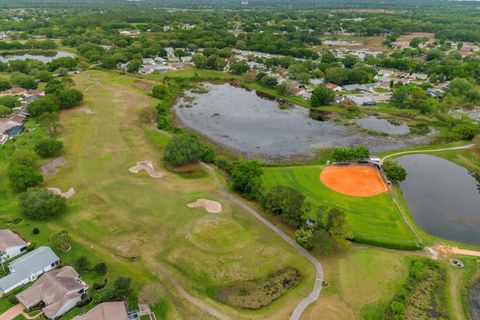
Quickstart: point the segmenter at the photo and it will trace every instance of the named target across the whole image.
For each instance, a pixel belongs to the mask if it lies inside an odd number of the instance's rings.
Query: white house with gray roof
[[[9,274],[0,279],[0,296],[9,292],[20,286],[25,285],[36,280],[42,274],[56,267],[59,263],[59,258],[50,247],[43,246],[34,250],[15,260],[8,265]]]
[[[17,234],[7,229],[0,229],[0,262],[4,262],[14,257],[19,255],[24,252],[25,252],[29,244],[24,240]]]

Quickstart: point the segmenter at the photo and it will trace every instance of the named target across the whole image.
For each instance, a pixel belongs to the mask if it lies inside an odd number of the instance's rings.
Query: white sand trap
[[[89,114],[95,114],[94,110],[93,112],[89,107],[84,107],[81,109],[84,113]]]
[[[49,187],[48,190],[55,194],[65,198],[67,199],[71,197],[75,194],[75,192],[74,188],[70,188],[68,191],[64,192],[62,192],[59,188],[53,187]]]
[[[164,176],[164,173],[161,172],[154,169],[153,164],[151,161],[138,161],[136,165],[130,168],[129,169],[130,172],[134,173],[138,173],[142,170],[144,170],[153,178],[160,178]]]
[[[208,212],[211,213],[220,213],[222,210],[222,204],[216,201],[205,199],[198,199],[197,201],[187,204],[187,207],[191,208],[202,207]]]

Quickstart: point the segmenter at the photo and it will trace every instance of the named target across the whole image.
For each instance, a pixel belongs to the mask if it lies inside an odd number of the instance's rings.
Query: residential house
[[[138,30],[123,30],[119,31],[120,35],[127,36],[136,36],[140,35],[140,31]]]
[[[309,80],[309,83],[315,86],[318,86],[323,84],[324,82],[324,78],[313,78]]]
[[[342,87],[340,86],[338,86],[332,83],[328,83],[324,86],[327,88],[333,90],[333,91],[338,92],[342,91]]]
[[[82,299],[82,296],[88,288],[74,268],[67,266],[60,269],[50,271],[44,274],[31,286],[16,296],[19,301],[27,310],[42,303],[44,306],[42,310],[45,316],[50,319],[56,319],[70,310]]]
[[[408,48],[409,46],[409,42],[405,41],[395,41],[391,43],[391,47],[393,48],[400,49]]]
[[[27,98],[39,98],[45,96],[45,92],[42,90],[28,90],[28,91],[24,93],[24,97]]]
[[[436,87],[432,88],[428,88],[426,91],[426,93],[433,97],[438,98],[442,97],[447,91],[447,89],[439,87]]]
[[[423,73],[413,73],[410,75],[410,79],[414,80],[418,80],[425,81],[428,79],[428,75]]]
[[[145,74],[150,74],[156,72],[166,72],[172,70],[172,68],[168,66],[155,64],[153,65],[145,65],[145,66],[138,69],[138,73]]]
[[[0,97],[5,96],[18,96],[22,95],[27,92],[27,89],[26,89],[19,87],[15,87],[11,88],[2,92],[0,92]]]
[[[353,84],[349,85],[344,85],[343,87],[343,91],[351,92],[358,91],[367,91],[367,89],[364,85],[356,84]]]
[[[10,230],[6,229],[0,229],[0,262],[4,262],[14,257],[19,255],[24,252],[25,252],[29,244],[18,235]]]
[[[344,102],[345,101],[345,97],[341,95],[337,95],[336,97],[335,95],[333,102],[337,104],[340,104]]]
[[[374,98],[370,95],[347,95],[346,97],[347,101],[348,101],[358,106],[375,106],[376,104],[376,102]]]
[[[96,306],[92,309],[86,313],[82,315],[76,316],[73,320],[128,320],[127,310],[125,302],[120,302],[108,302],[102,303]]]
[[[41,275],[55,268],[59,263],[59,258],[50,247],[43,246],[34,250],[15,260],[8,265],[8,268],[10,273],[4,277],[0,279],[0,296],[11,291],[18,287],[34,281]]]
[[[390,102],[392,94],[377,94],[376,95],[372,95],[373,101],[374,99],[376,103],[386,103]]]

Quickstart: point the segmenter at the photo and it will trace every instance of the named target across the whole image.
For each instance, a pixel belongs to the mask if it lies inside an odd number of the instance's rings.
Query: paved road
[[[312,263],[316,271],[316,277],[313,290],[310,294],[299,302],[290,317],[290,320],[299,320],[305,309],[312,303],[318,299],[322,287],[323,275],[323,269],[319,261],[313,257],[310,253],[303,248],[277,227],[271,223],[249,206],[232,194],[225,190],[222,192],[232,201],[244,209],[286,241],[304,256],[308,260]]]
[[[415,153],[426,153],[437,152],[455,150],[469,149],[475,147],[475,144],[468,144],[468,145],[446,148],[435,149],[425,150],[415,150],[399,152],[388,155],[381,159],[382,163],[387,159],[393,157],[400,155],[410,154]]]

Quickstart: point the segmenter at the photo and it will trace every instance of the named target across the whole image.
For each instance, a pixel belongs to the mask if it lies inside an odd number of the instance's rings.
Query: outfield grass
[[[31,240],[31,229],[37,225],[41,230],[37,244],[48,244],[47,238],[52,230],[68,229],[75,241],[72,251],[60,257],[71,265],[79,255],[86,254],[94,262],[105,261],[110,268],[110,279],[122,275],[131,277],[137,294],[148,285],[158,285],[163,293],[157,305],[161,313],[168,312],[168,318],[207,319],[206,314],[180,297],[171,282],[172,276],[191,294],[236,319],[287,319],[295,304],[312,289],[314,274],[313,267],[295,250],[243,210],[229,201],[220,191],[221,183],[215,174],[208,173],[199,178],[186,178],[166,170],[162,162],[162,151],[171,136],[149,126],[140,125],[137,112],[146,106],[153,105],[157,102],[134,85],[135,78],[113,72],[89,71],[74,76],[75,84],[86,93],[84,105],[95,111],[94,115],[85,114],[78,108],[63,112],[61,118],[64,129],[61,138],[65,145],[66,164],[58,174],[47,177],[45,185],[65,189],[73,186],[78,193],[68,201],[70,209],[68,213],[54,221],[38,223],[25,220],[14,228]],[[208,296],[211,289],[237,281],[261,278],[285,267],[294,267],[302,272],[304,279],[298,286],[270,305],[257,311],[248,311],[227,307]],[[128,172],[128,168],[140,160],[152,160],[156,168],[167,173],[163,179],[153,179],[143,173],[136,175]],[[0,201],[4,205],[0,210],[1,217],[19,215],[14,196],[3,180]],[[221,214],[208,214],[200,208],[190,209],[185,205],[199,198],[207,198],[220,201],[225,209]],[[101,281],[92,275],[85,274],[87,282]],[[1,173],[5,170],[6,160],[0,163]],[[65,318],[70,318],[81,310],[76,309]]]
[[[355,238],[360,241],[374,241],[383,246],[396,246],[411,245],[415,243],[415,238],[408,226],[404,223],[400,214],[395,206],[389,193],[385,193],[372,197],[354,197],[341,194],[334,191],[325,186],[319,179],[322,166],[295,166],[293,167],[278,167],[264,168],[264,181],[267,188],[270,188],[276,185],[284,185],[289,186],[301,192],[314,204],[330,207],[336,207],[341,209],[346,213],[348,221],[355,235]]]

